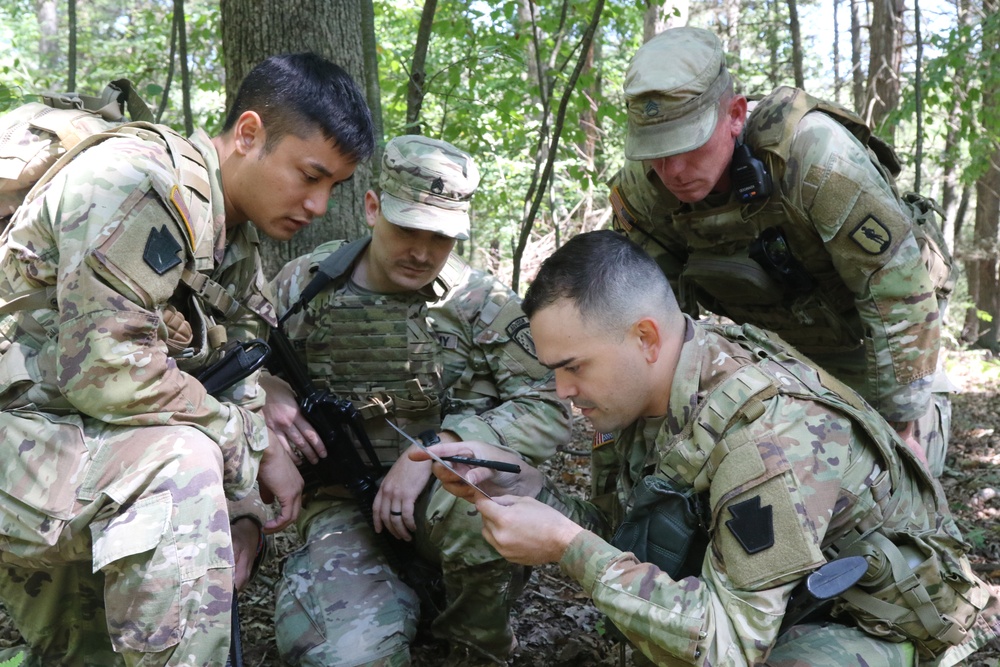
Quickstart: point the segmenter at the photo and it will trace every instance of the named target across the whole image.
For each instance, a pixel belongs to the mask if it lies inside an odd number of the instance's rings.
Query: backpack
[[[0,231],[4,228],[29,193],[61,158],[68,163],[72,149],[82,150],[85,139],[126,123],[126,109],[132,121],[153,121],[153,115],[127,79],[119,79],[110,83],[99,97],[83,96],[76,93],[42,93],[42,102],[27,103],[0,116]]]

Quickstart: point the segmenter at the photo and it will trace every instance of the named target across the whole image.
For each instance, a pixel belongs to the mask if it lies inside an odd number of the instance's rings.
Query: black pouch
[[[703,498],[691,489],[679,492],[669,480],[649,474],[633,489],[633,504],[611,541],[616,548],[633,553],[640,561],[652,563],[675,580],[699,575],[709,539],[706,524],[702,519]]]

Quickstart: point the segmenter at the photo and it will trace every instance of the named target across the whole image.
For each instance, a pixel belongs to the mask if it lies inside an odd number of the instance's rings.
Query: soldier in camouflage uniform
[[[455,467],[495,498],[490,501],[437,464],[433,468],[448,490],[473,501],[483,518],[487,539],[511,561],[531,566],[553,561],[578,582],[633,646],[639,664],[903,667],[947,650],[939,665],[955,664],[997,633],[995,591],[975,577],[939,484],[892,430],[858,395],[769,333],[748,325],[717,326],[683,316],[667,281],[653,260],[631,241],[609,230],[575,236],[544,263],[524,301],[540,361],[555,371],[558,395],[572,399],[599,432],[593,450],[592,502],[566,497],[532,468],[515,475],[460,465]],[[865,576],[828,609],[800,596],[802,579],[829,561],[855,555]],[[506,453],[479,443],[435,445],[436,454],[505,459]],[[636,558],[631,547],[647,552],[649,563]],[[624,526],[610,543],[611,526]],[[891,561],[892,574],[879,566]],[[629,541],[629,550],[612,545]]]
[[[472,269],[451,252],[457,239],[468,239],[470,200],[480,178],[472,157],[447,143],[419,136],[402,136],[386,144],[379,181],[381,195],[369,190],[364,201],[371,236],[351,243],[331,242],[286,265],[273,282],[280,314],[292,307],[316,274],[328,276],[329,282],[301,311],[286,320],[288,336],[299,346],[314,381],[351,401],[365,419],[366,429],[386,472],[373,506],[376,529],[415,543],[420,554],[440,568],[445,598],[442,612],[432,621],[431,632],[450,644],[449,665],[503,664],[515,645],[508,614],[526,572],[506,562],[482,539],[480,517],[434,484],[429,463],[415,463],[402,454],[415,448],[389,427],[387,419],[414,436],[431,429],[443,441],[477,440],[492,443],[536,465],[570,437],[568,405],[555,396],[552,374],[538,363],[518,296],[487,274]],[[306,544],[286,561],[276,600],[276,638],[283,659],[294,665],[407,665],[420,607],[415,593],[388,564],[360,510],[342,487],[322,488],[307,501],[298,525]],[[279,406],[279,392],[268,384],[268,424],[313,462],[323,448],[289,399]]]
[[[230,643],[232,590],[246,581],[260,542],[260,527],[275,531],[294,520],[301,503],[302,479],[282,446],[269,447],[256,373],[213,398],[193,375],[222,356],[223,347],[262,335],[275,320],[257,251],[258,231],[282,240],[325,210],[331,187],[347,178],[375,149],[371,121],[362,93],[343,70],[313,54],[271,57],[247,75],[220,135],[212,138],[200,130],[187,140],[162,125],[127,126],[94,141],[21,206],[4,232],[0,254],[3,338],[0,350],[0,443],[4,465],[0,474],[0,598],[27,642],[27,665],[223,665]],[[262,489],[272,491],[283,507],[280,518],[229,522],[245,511],[226,506],[251,494],[258,474]]]
[[[847,110],[791,88],[780,88],[756,104],[748,118],[746,97],[733,93],[734,82],[726,67],[722,45],[711,31],[686,27],[664,31],[639,49],[629,66],[624,87],[628,111],[625,165],[610,183],[615,227],[648,250],[666,273],[685,311],[695,315],[699,305],[739,323],[750,323],[775,332],[860,393],[928,459],[936,475],[942,470],[950,421],[947,380],[937,367],[945,298],[951,287],[949,256],[934,221],[936,203],[912,194],[901,198],[886,164],[899,169],[890,148],[872,137],[862,120]]]

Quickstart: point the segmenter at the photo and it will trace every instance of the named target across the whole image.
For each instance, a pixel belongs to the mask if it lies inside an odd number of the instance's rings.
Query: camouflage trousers
[[[288,557],[276,592],[275,629],[279,652],[286,664],[308,666],[409,665],[409,646],[416,635],[420,611],[418,596],[393,570],[382,553],[380,542],[352,499],[324,499],[309,502],[299,519],[299,530],[306,544]],[[509,611],[523,583],[524,568],[506,562],[481,536],[481,519],[472,505],[445,492],[437,483],[420,497],[416,510],[418,521],[416,548],[423,559],[440,567],[445,596],[444,608],[430,625],[433,636],[448,641],[453,651],[466,650],[487,661],[504,664],[513,642]]]
[[[58,416],[28,411],[0,412],[0,522],[0,598],[29,646],[25,665],[78,667],[124,665],[224,665],[229,646],[233,556],[222,478],[222,455],[216,443],[195,429],[175,426],[119,427],[76,415]]]

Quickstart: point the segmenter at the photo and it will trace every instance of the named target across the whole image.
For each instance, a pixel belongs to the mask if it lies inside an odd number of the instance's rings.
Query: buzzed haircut
[[[230,131],[244,111],[254,111],[260,115],[266,134],[264,153],[269,152],[288,133],[305,140],[318,128],[326,139],[332,142],[343,156],[357,163],[371,158],[375,148],[374,125],[364,96],[360,88],[345,70],[315,53],[305,52],[272,56],[253,68],[241,84],[234,103],[226,118],[222,132]]]
[[[547,258],[527,291],[522,307],[529,319],[538,311],[564,298],[572,301],[584,321],[613,335],[623,336],[630,325],[643,317],[652,316],[668,322],[682,316],[668,281],[655,261],[636,244],[620,233],[608,229],[576,235]]]

